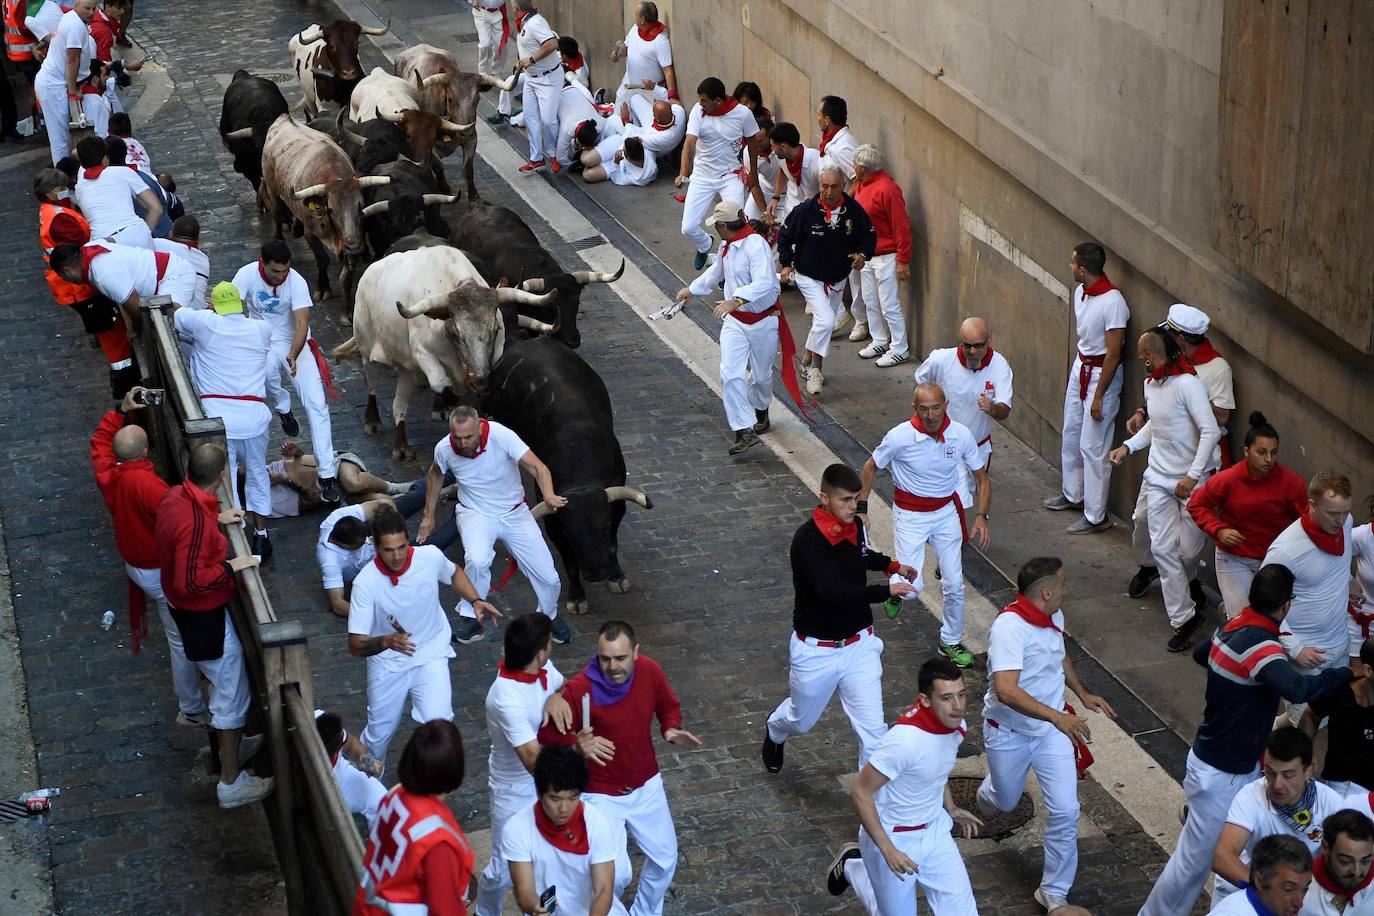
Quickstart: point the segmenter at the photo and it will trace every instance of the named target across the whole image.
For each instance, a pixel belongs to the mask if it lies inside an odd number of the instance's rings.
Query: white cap
[[[1166,323],[1172,328],[1182,333],[1194,335],[1203,335],[1207,332],[1210,322],[1206,313],[1194,307],[1181,303],[1176,303],[1169,308]]]
[[[737,201],[722,199],[715,207],[703,223],[703,227],[709,229],[719,222],[731,223],[741,219],[742,206]]]

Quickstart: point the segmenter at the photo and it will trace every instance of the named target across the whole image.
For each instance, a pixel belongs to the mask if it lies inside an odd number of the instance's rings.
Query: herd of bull
[[[317,260],[317,295],[328,296],[330,255],[339,260],[342,319],[354,336],[334,350],[335,357],[360,357],[368,387],[364,431],[381,432],[375,385],[384,366],[396,371],[394,458],[414,459],[405,431],[409,400],[422,376],[434,394],[434,417],[457,401],[460,387],[480,398],[484,414],[513,429],[548,466],[567,507],[545,517],[547,533],[562,557],[569,582],[567,611],[586,614],[587,601],[582,581],[606,581],[614,592],[630,588],[617,557],[617,532],[628,500],[652,508],[644,493],[628,486],[607,388],[594,370],[573,351],[581,344],[577,321],[582,288],[589,283],[614,282],[623,272],[564,271],[514,211],[481,204],[474,181],[478,94],[494,87],[510,91],[515,80],[462,71],[449,53],[428,44],[415,45],[396,56],[393,74],[379,68],[363,76],[358,49],[359,37],[388,31],[338,20],[304,29],[289,41],[307,123],[298,122],[276,82],[239,69],[225,91],[219,130],[237,171],[250,181],[278,239],[286,226],[306,238]],[[439,209],[458,200],[445,178],[442,160],[462,146],[469,207],[457,227],[449,227]]]

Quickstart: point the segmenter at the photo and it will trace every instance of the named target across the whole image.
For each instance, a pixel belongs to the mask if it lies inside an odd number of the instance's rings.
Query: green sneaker
[[[896,597],[890,597],[884,602],[883,607],[887,618],[891,620],[895,619],[900,615],[902,608],[902,600]]]
[[[962,643],[949,644],[939,643],[939,651],[960,668],[968,668],[974,665],[974,657]]]

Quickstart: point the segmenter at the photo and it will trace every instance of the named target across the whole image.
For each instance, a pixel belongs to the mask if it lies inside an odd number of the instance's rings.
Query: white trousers
[[[242,647],[235,630],[231,615],[223,610],[225,631],[222,654],[218,659],[192,662],[199,674],[203,675],[210,684],[208,707],[211,714],[212,728],[218,730],[234,730],[243,728],[251,697],[251,686],[243,659]]]
[[[917,888],[923,890],[929,907],[935,916],[977,916],[977,907],[966,868],[951,832],[951,821],[947,813],[942,812],[925,830],[889,833],[890,841],[920,867],[916,875],[900,878],[892,872],[877,845],[861,825],[859,832],[860,859],[846,863],[845,872],[853,889],[871,916],[889,916],[917,913]]]
[[[359,738],[371,754],[384,761],[388,746],[398,727],[406,700],[410,698],[412,719],[421,724],[436,719],[453,720],[452,687],[449,666],[450,649],[448,654],[424,664],[411,666],[400,670],[385,668],[375,657],[367,659],[367,725]]]
[[[309,425],[313,452],[317,462],[319,478],[329,478],[337,475],[331,418],[321,375],[312,351],[307,341],[296,361],[296,371],[291,380],[303,407]],[[280,373],[269,368],[269,398],[275,390],[275,410],[278,414],[291,410],[291,398],[286,388],[280,385]],[[290,339],[273,339],[272,349],[284,358],[289,352],[291,344]]]
[[[529,160],[534,161],[554,158],[557,152],[558,136],[558,101],[563,82],[563,72],[560,65],[549,73],[536,76],[526,72],[522,96],[525,129],[529,142]]]
[[[633,906],[629,909],[631,916],[661,916],[665,897],[676,871],[678,855],[678,843],[660,772],[630,794],[622,795],[587,793],[587,797],[604,815],[621,823],[629,836],[635,840],[645,857]]]
[[[1196,574],[1197,559],[1206,545],[1206,538],[1187,511],[1186,501],[1178,498],[1171,489],[1150,482],[1147,486],[1147,519],[1152,557],[1159,572],[1164,604],[1171,626],[1178,628],[1197,614],[1189,586],[1190,581]]]
[[[922,568],[924,564],[925,546],[929,544],[935,552],[942,575],[940,582],[944,601],[939,641],[946,644],[960,643],[963,636],[964,612],[964,579],[962,573],[962,559],[963,533],[956,507],[951,503],[933,512],[911,511],[894,506],[892,512],[894,523],[894,556],[899,563],[910,565],[918,573],[914,584],[918,592],[923,588]],[[894,574],[890,581],[906,583],[900,576]]]
[[[1155,565],[1148,522],[1147,499],[1149,483],[1143,479],[1133,513],[1132,546],[1133,555],[1137,565],[1148,567]],[[1183,559],[1190,580],[1198,575],[1199,562],[1206,550],[1207,541],[1204,535],[1203,542],[1197,553],[1191,556],[1184,554]],[[1209,471],[1208,476],[1213,472]]]
[[[177,306],[199,308],[201,301],[197,297],[197,289],[202,281],[192,265],[184,260],[174,258],[169,264],[166,274],[157,286],[157,294],[170,297]]]
[[[502,90],[499,92],[497,109],[499,113],[509,116],[513,108],[512,102],[514,93],[522,94],[522,106],[523,104],[523,89],[526,77],[524,71],[517,75],[515,83],[511,91]],[[514,126],[521,126],[513,121]],[[523,124],[523,118],[520,123]]]
[[[105,237],[117,243],[153,250],[153,238],[151,230],[141,218],[136,218],[129,223]]]
[[[978,789],[978,797],[1002,811],[1011,811],[1021,798],[1029,768],[1035,770],[1047,812],[1043,841],[1045,860],[1040,884],[1049,894],[1067,897],[1073,884],[1078,862],[1077,835],[1080,810],[1077,789],[1077,773],[1072,742],[1062,732],[1052,728],[1040,735],[1022,734],[986,723],[985,742],[989,771]]]
[[[1218,547],[1215,552],[1215,571],[1227,618],[1233,618],[1249,605],[1249,590],[1254,577],[1263,564],[1261,559],[1242,557],[1230,553]]]
[[[264,431],[261,435],[245,439],[233,438],[225,440],[228,447],[229,480],[234,484],[230,487],[233,504],[238,507],[239,499],[237,481],[237,470],[241,463],[245,471],[244,501],[246,510],[258,514],[263,521],[272,515],[270,478],[267,470],[266,453],[270,433]]]
[[[500,10],[479,9],[474,7],[472,13],[478,39],[478,72],[504,77],[501,67],[501,60],[504,56],[504,48],[498,53],[502,36],[504,15]]]
[[[797,287],[811,308],[811,325],[804,349],[823,358],[827,356],[831,335],[840,316],[844,314],[843,293],[848,281],[844,279],[837,284],[827,284],[795,271],[793,277]]]
[[[730,429],[734,432],[749,428],[756,422],[755,410],[767,410],[772,400],[773,367],[779,348],[778,316],[771,316],[753,324],[746,324],[728,315],[723,321],[720,336],[720,373],[723,404]]]
[[[1123,373],[1119,368],[1103,396],[1101,422],[1091,416],[1092,401],[1101,373],[1101,368],[1093,368],[1086,398],[1079,400],[1079,379],[1080,359],[1075,355],[1065,393],[1061,449],[1062,491],[1066,499],[1084,504],[1084,515],[1091,523],[1098,523],[1106,519],[1106,506],[1111,467],[1107,458],[1119,408]]]
[[[492,563],[495,558],[494,546],[499,539],[529,582],[536,595],[539,611],[552,619],[558,615],[558,600],[561,584],[548,546],[528,507],[523,504],[500,516],[491,516],[466,508],[460,503],[456,510],[456,519],[465,555],[464,569],[478,595],[486,598],[489,593]],[[461,617],[476,618],[472,604],[464,600],[459,603],[457,610]]]
[[[505,785],[497,786],[489,784],[491,856],[486,869],[481,873],[476,901],[476,916],[500,916],[506,895],[513,884],[507,863],[501,852],[504,828],[509,818],[537,802],[537,796],[532,779],[527,778],[522,786]]]
[[[35,83],[34,91],[45,120],[53,165],[73,152],[69,124],[70,119],[65,79],[55,87],[48,87]]]
[[[160,581],[161,571],[157,568],[138,568],[125,563],[127,576],[155,601],[168,646],[168,652],[174,691],[181,712],[189,715],[202,714],[207,710],[207,703],[199,687],[199,673],[195,663],[186,658],[180,634],[170,615]]]
[[[701,224],[715,205],[717,198],[734,200],[743,206],[748,197],[745,187],[739,175],[733,172],[714,177],[695,171],[687,184],[681,226],[682,235],[701,253],[710,252],[712,245],[712,238]]]
[[[846,282],[851,296],[850,309],[857,324],[866,324],[867,320],[861,270],[851,270]],[[840,314],[844,312],[843,305]]]
[[[1173,916],[1191,911],[1212,871],[1213,853],[1221,834],[1231,803],[1238,791],[1256,778],[1258,770],[1242,775],[1227,773],[1200,761],[1191,750],[1187,756],[1184,788],[1190,808],[1174,851],[1140,911],[1140,916]]]
[[[863,635],[856,643],[836,648],[823,648],[801,639],[794,633],[789,636],[789,696],[782,701],[767,720],[767,731],[770,739],[778,743],[809,732],[821,716],[837,689],[840,693],[842,706],[860,740],[859,769],[864,766],[886,732],[883,714],[882,673],[883,641],[874,634]]]
[[[891,354],[908,355],[908,347],[905,320],[899,295],[899,286],[896,274],[897,262],[895,252],[877,256],[866,262],[861,272],[862,284],[862,300],[866,313],[866,321],[874,344],[889,344]]]

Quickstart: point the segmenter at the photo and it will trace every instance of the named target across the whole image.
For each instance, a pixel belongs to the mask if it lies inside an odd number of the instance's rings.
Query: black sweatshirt
[[[882,553],[865,548],[862,523],[858,523],[858,545],[843,540],[832,547],[812,519],[808,519],[795,533],[789,550],[795,590],[794,629],[801,635],[827,640],[842,640],[873,624],[871,605],[885,600],[889,595],[888,583],[867,585],[867,571],[885,572],[893,561]]]
[[[793,266],[796,271],[814,280],[833,285],[846,279],[852,271],[851,256],[857,253],[868,259],[873,258],[877,243],[877,234],[866,212],[850,195],[844,194],[841,204],[833,211],[835,224],[830,226],[817,196],[802,202],[788,214],[778,240],[779,263],[784,267]]]

